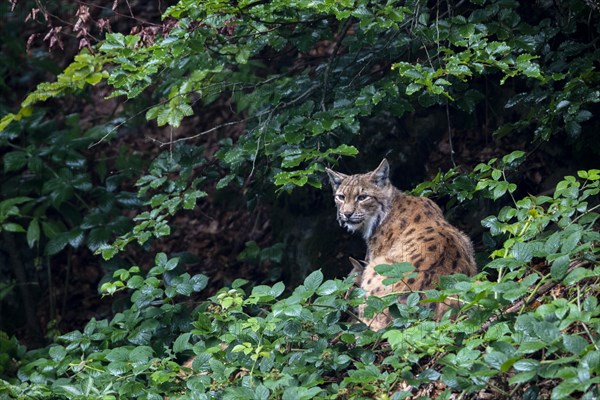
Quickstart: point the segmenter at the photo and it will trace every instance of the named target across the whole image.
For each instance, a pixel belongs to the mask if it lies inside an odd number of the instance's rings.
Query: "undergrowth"
[[[480,274],[471,278],[459,274],[442,278],[438,289],[408,294],[401,303],[395,296],[367,298],[368,312],[383,312],[387,307],[395,318],[391,325],[378,333],[371,330],[354,315],[355,308],[364,301],[362,291],[354,287],[352,278],[325,280],[320,270],[313,271],[297,288],[286,288],[283,283],[253,286],[241,278],[192,309],[186,305],[186,297],[205,288],[209,278],[180,271],[179,260],[161,253],[155,257],[155,266],[145,272],[139,267],[118,270],[101,289],[106,295],[126,291],[131,305],[109,320],[91,320],[83,330],[62,335],[48,348],[27,352],[13,339],[1,337],[7,356],[0,359],[0,392],[7,398],[86,398],[195,399],[351,399],[370,398],[419,399],[481,398],[508,398],[597,399],[600,367],[598,283],[597,214],[600,170],[582,171],[559,182],[552,196],[525,196],[482,222],[499,244]],[[523,155],[515,153],[479,166],[467,178],[475,183],[473,190],[495,199],[512,195],[516,187],[504,180],[505,169]],[[440,321],[434,321],[428,304],[451,299],[460,301],[461,309],[448,312]],[[417,189],[426,193],[452,187],[457,174],[449,174]],[[399,264],[386,268],[386,275],[398,279],[408,271],[405,265]]]

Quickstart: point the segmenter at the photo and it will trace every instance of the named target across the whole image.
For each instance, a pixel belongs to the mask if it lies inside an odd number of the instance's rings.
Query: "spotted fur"
[[[332,187],[337,208],[337,219],[341,226],[352,232],[360,232],[367,243],[366,267],[359,281],[367,296],[375,295],[380,297],[392,292],[408,293],[430,289],[436,286],[440,276],[459,273],[471,276],[476,273],[472,244],[468,237],[446,221],[440,208],[432,201],[426,198],[405,195],[392,185],[389,180],[389,165],[385,158],[375,170],[364,174],[347,175],[327,169]],[[390,286],[384,286],[382,282],[384,278],[374,271],[374,266],[382,264],[390,264],[410,261],[415,266],[416,278],[411,278]],[[371,320],[364,320],[364,305],[359,308],[359,317],[376,330],[383,328],[392,321],[386,312],[376,316]],[[437,303],[435,312],[438,319],[447,310],[450,304]]]

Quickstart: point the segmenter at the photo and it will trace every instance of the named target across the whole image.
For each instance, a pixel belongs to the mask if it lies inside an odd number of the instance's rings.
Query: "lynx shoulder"
[[[360,280],[360,285],[367,295],[384,296],[389,293],[419,291],[435,287],[440,276],[459,273],[471,276],[476,273],[476,265],[474,261],[472,243],[466,235],[446,221],[440,208],[432,201],[426,198],[405,195],[389,182],[389,163],[385,158],[376,169],[364,174],[347,175],[327,169],[337,208],[337,219],[341,226],[352,232],[360,232],[367,244],[366,266]],[[383,278],[375,272],[374,267],[380,264],[390,264],[408,261],[414,265],[417,276],[391,286],[384,286],[382,282]],[[381,329],[390,323],[391,319],[386,312],[376,316],[371,320],[364,320],[364,306],[360,306],[358,316],[375,330]],[[435,311],[439,319],[451,304],[437,303]]]

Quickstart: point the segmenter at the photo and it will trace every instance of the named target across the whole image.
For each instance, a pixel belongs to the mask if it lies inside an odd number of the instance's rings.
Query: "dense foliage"
[[[116,271],[112,281],[101,288],[108,293],[130,290],[131,307],[109,320],[89,321],[84,330],[61,335],[53,346],[29,354],[33,358],[19,369],[21,384],[4,382],[4,389],[11,397],[52,395],[73,398],[161,398],[165,396],[195,399],[221,398],[236,399],[384,398],[392,391],[398,399],[411,397],[415,390],[449,399],[452,392],[471,394],[490,392],[497,398],[536,397],[543,391],[555,400],[575,395],[588,399],[596,398],[600,369],[600,352],[595,344],[600,313],[595,282],[600,275],[594,243],[600,239],[600,234],[591,229],[600,215],[588,209],[586,201],[600,192],[600,170],[579,172],[581,179],[569,177],[559,183],[552,197],[527,196],[484,221],[494,235],[505,235],[504,247],[498,250],[485,270],[498,272],[496,280],[489,280],[487,271],[472,279],[464,276],[443,277],[439,290],[426,291],[422,301],[418,293],[411,293],[404,303],[397,304],[397,295],[367,299],[367,314],[395,304],[396,321],[381,335],[356,321],[351,310],[363,300],[352,279],[324,281],[321,271],[312,272],[290,295],[283,296],[286,287],[280,282],[272,286],[259,285],[245,291],[246,280],[237,280],[191,312],[180,299],[206,287],[208,277],[178,272],[178,259],[157,254],[154,268],[143,274],[138,266]],[[448,298],[458,299],[463,306],[453,322],[448,314],[439,322],[430,321],[431,310],[423,303],[443,301]],[[404,265],[395,265],[385,269],[392,282],[408,272]],[[490,177],[478,180],[498,195],[495,188],[506,181]],[[533,258],[549,261],[550,271],[529,268]],[[181,355],[196,355],[190,369],[180,366]],[[20,346],[13,342],[8,348],[17,354]],[[490,170],[489,164],[480,164],[478,170]]]
[[[549,191],[530,195],[519,179],[530,161],[524,150],[557,142],[581,152],[582,164],[599,153],[597,107],[600,100],[597,41],[599,25],[598,6],[594,1],[530,2],[482,0],[451,2],[345,0],[341,1],[182,1],[165,10],[160,24],[133,33],[111,32],[93,46],[88,43],[52,82],[41,83],[16,107],[8,101],[1,103],[0,146],[3,167],[0,224],[4,252],[11,258],[16,280],[0,283],[0,301],[27,280],[17,271],[36,271],[41,264],[61,263],[61,254],[86,248],[101,256],[110,275],[101,285],[102,296],[121,295],[120,307],[108,318],[90,320],[83,329],[56,335],[49,346],[28,351],[14,338],[0,332],[0,393],[9,398],[181,398],[185,399],[448,398],[458,393],[465,398],[597,398],[600,378],[597,223],[600,170],[567,166],[564,176],[545,183]],[[435,139],[448,137],[450,166],[455,166],[455,145],[464,129],[488,128],[497,142],[508,140],[510,150],[489,159],[477,158],[471,171],[454,167],[415,187],[415,194],[448,198],[447,204],[492,204],[492,214],[483,219],[482,272],[476,277],[444,276],[437,290],[409,294],[403,303],[394,296],[366,299],[368,314],[390,307],[396,322],[382,332],[372,332],[353,315],[355,307],[365,301],[350,279],[327,280],[318,268],[297,287],[238,279],[192,308],[188,298],[207,289],[210,277],[188,273],[180,259],[158,252],[150,269],[124,256],[134,242],[144,247],[172,234],[172,218],[196,207],[198,201],[224,189],[238,190],[252,209],[258,197],[320,187],[324,167],[359,153],[376,160],[389,149],[404,156],[412,151],[391,134],[378,132],[402,118],[431,114],[438,126]],[[169,147],[149,164],[123,146],[109,157],[98,149],[104,142],[117,143],[119,133],[142,121],[140,116],[170,129],[169,141],[154,139],[160,148]],[[83,112],[63,116],[45,105],[67,100],[86,102],[101,87],[107,102],[124,99],[116,111],[91,122]],[[231,120],[182,137],[172,134],[219,101],[228,106]],[[450,299],[460,301],[461,309],[434,323],[428,303]],[[378,268],[392,283],[411,271],[412,267],[404,264]],[[239,130],[222,136],[216,146],[202,141],[208,134],[234,127]],[[250,242],[245,255],[262,251]],[[17,64],[5,63],[12,77]],[[28,317],[32,317],[33,304],[25,304]]]

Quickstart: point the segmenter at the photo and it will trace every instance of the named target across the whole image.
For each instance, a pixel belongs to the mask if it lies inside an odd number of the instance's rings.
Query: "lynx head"
[[[381,222],[388,214],[394,189],[389,180],[389,163],[385,158],[375,170],[364,174],[346,175],[326,168],[333,189],[335,202],[337,207],[337,219],[341,226],[352,232],[360,231],[365,239],[369,239]]]

